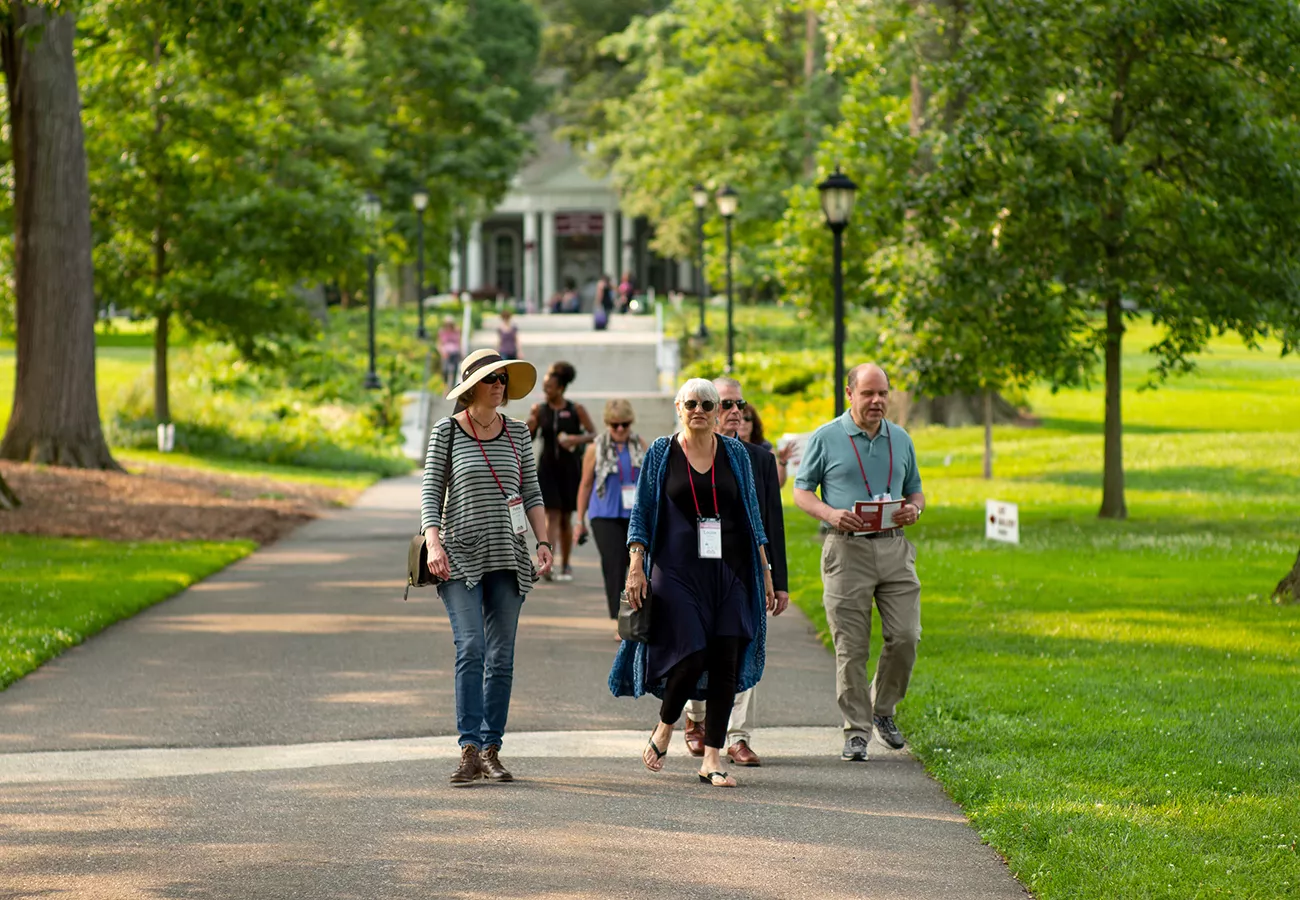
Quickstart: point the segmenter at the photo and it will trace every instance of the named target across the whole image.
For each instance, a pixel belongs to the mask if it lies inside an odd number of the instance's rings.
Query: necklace
[[[496,421],[496,415],[493,419],[486,423],[483,422],[474,417],[472,413],[467,408],[466,412],[467,416],[479,425],[485,429],[488,429],[494,425]]]

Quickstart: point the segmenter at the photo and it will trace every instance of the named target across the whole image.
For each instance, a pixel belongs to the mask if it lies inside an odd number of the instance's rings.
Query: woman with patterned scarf
[[[622,399],[612,399],[606,403],[604,414],[606,429],[588,447],[584,457],[577,507],[581,518],[575,536],[580,543],[585,540],[588,518],[600,556],[610,619],[617,619],[621,594],[630,563],[627,541],[628,526],[645,445],[641,438],[630,431],[635,418],[630,402]]]

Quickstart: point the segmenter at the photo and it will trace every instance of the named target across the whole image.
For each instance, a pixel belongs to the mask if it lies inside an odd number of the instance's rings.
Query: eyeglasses
[[[688,411],[694,411],[698,407],[707,413],[713,411],[715,407],[715,403],[710,400],[706,400],[698,401],[694,399],[688,399],[683,401],[683,407]]]
[[[507,385],[509,380],[508,372],[491,372],[483,377],[482,382],[488,384],[495,384],[499,382],[503,385]]]
[[[614,422],[608,423],[610,428],[617,429],[621,429],[630,428],[633,423],[629,421],[627,422]]]
[[[720,403],[721,410],[729,410],[733,408],[743,410],[748,406],[747,401],[742,399],[738,400],[723,399]]]

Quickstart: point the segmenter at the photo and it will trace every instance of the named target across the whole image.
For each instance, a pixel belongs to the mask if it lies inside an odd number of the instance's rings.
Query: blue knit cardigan
[[[766,607],[763,572],[760,564],[758,548],[768,544],[760,514],[754,478],[748,453],[741,442],[733,438],[719,436],[741,490],[751,538],[752,571],[750,593],[756,632],[743,657],[737,679],[737,692],[751,688],[761,679],[765,663]],[[660,437],[645,454],[638,480],[635,501],[630,514],[628,543],[639,543],[646,547],[643,562],[647,584],[650,579],[656,549],[655,542],[659,517],[667,500],[664,487],[672,438]],[[662,698],[667,679],[646,683],[648,648],[646,644],[623,641],[616,654],[608,682],[611,692],[616,696],[639,697],[648,692]],[[707,671],[701,678],[692,695],[697,699],[704,699],[707,682]]]

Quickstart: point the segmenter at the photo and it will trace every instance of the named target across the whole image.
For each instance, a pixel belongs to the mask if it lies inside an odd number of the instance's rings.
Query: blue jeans
[[[455,686],[457,721],[460,747],[471,745],[480,748],[501,744],[508,715],[513,680],[514,646],[523,597],[519,592],[516,572],[512,569],[488,571],[472,590],[462,581],[446,582],[437,588],[448,612],[456,647]]]

